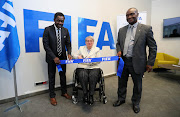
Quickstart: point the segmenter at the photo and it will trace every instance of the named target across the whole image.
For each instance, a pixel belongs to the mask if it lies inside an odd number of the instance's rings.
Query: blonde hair
[[[94,42],[94,38],[92,36],[88,36],[85,38],[85,42],[88,38],[93,40]]]

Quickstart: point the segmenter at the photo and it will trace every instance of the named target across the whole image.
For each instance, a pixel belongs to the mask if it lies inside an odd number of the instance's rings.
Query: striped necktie
[[[58,29],[57,44],[57,51],[59,56],[61,56],[62,51],[61,42],[61,29]]]

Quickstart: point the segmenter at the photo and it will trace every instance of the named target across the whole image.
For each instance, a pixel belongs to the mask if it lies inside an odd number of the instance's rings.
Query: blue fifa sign
[[[115,49],[115,46],[113,37],[110,25],[108,22],[103,22],[102,25],[98,40],[97,44],[97,48],[98,46],[101,50],[102,48],[102,46],[110,46],[110,49]],[[109,41],[106,41],[104,40],[105,34],[106,31],[108,36]]]
[[[38,22],[41,21],[50,21],[55,22],[53,21],[54,17],[54,13],[50,13],[37,11],[24,9],[24,20],[25,38],[25,46],[26,52],[40,52],[39,43],[39,38],[43,36],[44,29],[39,29],[39,25]],[[78,48],[85,45],[85,38],[88,36],[94,36],[94,32],[87,32],[87,26],[91,26],[96,27],[96,26],[98,22],[97,20],[88,19],[79,17],[78,20]],[[110,49],[115,49],[115,46],[113,37],[110,25],[108,22],[103,22],[96,46],[102,49],[103,46],[110,46]],[[68,29],[71,37],[71,16],[65,15],[65,18],[64,27]],[[105,35],[106,31],[108,36],[108,41],[105,41],[104,39]]]
[[[114,39],[113,38],[111,28],[109,23],[107,22],[103,22],[102,25],[98,39],[97,45],[96,46],[100,48],[102,51],[102,47],[105,46],[110,46],[110,49],[115,49]],[[79,16],[78,21],[78,47],[86,45],[85,44],[85,38],[88,36],[92,36],[95,34],[92,32],[87,32],[87,26],[92,26],[96,27],[98,21],[97,20],[93,20],[84,18],[80,18]],[[105,35],[106,31],[108,36],[109,41],[105,41],[104,39]]]
[[[38,22],[40,20],[46,21],[50,21],[54,22],[54,13],[50,13],[37,11],[24,9],[24,21],[25,37],[25,46],[26,52],[40,52],[39,43],[39,38],[43,36],[44,29],[40,29],[39,30],[38,25],[39,27]],[[64,27],[67,28],[70,34],[71,37],[71,16],[65,15],[65,18]]]
[[[92,32],[87,32],[87,26],[92,26],[96,27],[98,21],[97,20],[93,20],[84,18],[80,18],[79,16],[78,21],[78,49],[80,46],[84,46],[85,44],[85,38],[88,36],[94,36],[94,33]]]

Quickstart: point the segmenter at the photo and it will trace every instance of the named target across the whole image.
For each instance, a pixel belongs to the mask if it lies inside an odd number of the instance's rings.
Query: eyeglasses
[[[86,42],[93,42],[93,40],[86,40]]]

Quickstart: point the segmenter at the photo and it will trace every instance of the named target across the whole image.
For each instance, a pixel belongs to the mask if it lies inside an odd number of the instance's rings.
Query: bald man
[[[130,8],[126,13],[126,17],[127,21],[129,24],[119,29],[117,42],[116,46],[117,50],[117,55],[123,59],[125,64],[124,65],[122,76],[118,78],[118,92],[117,90],[118,96],[118,100],[112,105],[115,107],[120,106],[120,105],[125,103],[127,89],[127,85],[129,74],[132,76],[133,84],[134,82],[133,92],[132,99],[131,97],[134,112],[137,113],[140,111],[140,105],[139,107],[141,97],[142,89],[142,78],[145,71],[151,72],[149,71],[151,71],[155,61],[157,50],[157,46],[153,36],[152,27],[147,25],[141,24],[137,22],[138,16],[139,14],[137,9],[135,8]],[[146,46],[150,47],[149,48],[149,55],[147,60]]]

